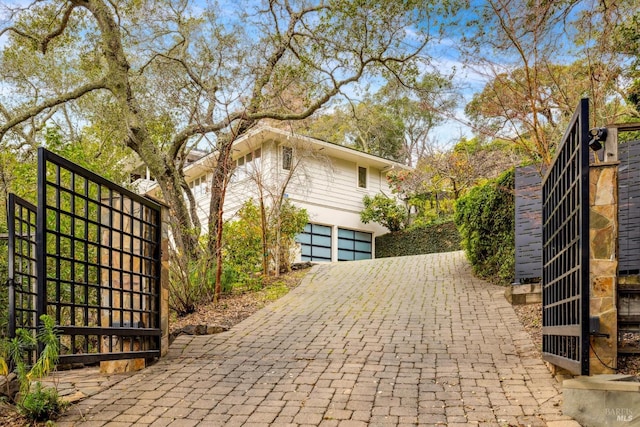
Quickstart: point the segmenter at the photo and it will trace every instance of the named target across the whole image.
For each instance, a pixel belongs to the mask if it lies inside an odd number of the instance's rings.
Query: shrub
[[[41,382],[36,382],[34,388],[31,387],[33,381],[44,377],[54,370],[59,357],[59,338],[55,328],[54,320],[50,316],[41,315],[41,327],[35,339],[29,331],[22,329],[17,329],[15,338],[3,340],[1,348],[0,365],[2,375],[6,375],[12,370],[16,372],[19,383],[19,394],[15,401],[21,413],[31,420],[40,421],[49,419],[58,414],[65,408],[66,402],[60,400],[56,389],[43,389]],[[26,352],[32,350],[38,343],[42,344],[43,348],[37,360],[29,370],[26,361]]]
[[[497,283],[506,284],[513,282],[514,276],[515,249],[514,236],[514,212],[515,208],[514,193],[514,170],[512,169],[481,186],[474,187],[469,193],[458,200],[456,205],[455,222],[462,238],[462,245],[471,264],[476,274],[481,277],[490,279]]]
[[[276,271],[289,270],[296,236],[303,231],[308,221],[308,214],[306,210],[295,206],[287,200],[277,207],[271,207],[265,210],[264,222],[259,208],[253,200],[247,200],[238,213],[238,219],[225,225],[224,235],[225,243],[225,260],[235,272],[238,279],[255,287],[256,281],[260,280],[255,274],[259,272],[266,273],[263,269],[263,257],[267,257],[265,261],[268,268]],[[267,247],[263,249],[263,237]],[[267,229],[263,231],[263,222]]]
[[[261,271],[262,267],[262,254],[263,250],[261,216],[260,209],[252,199],[245,202],[237,214],[238,219],[224,224],[224,235],[225,262],[240,275],[249,276]]]
[[[169,307],[180,316],[186,315],[195,311],[198,305],[209,301],[213,298],[215,285],[215,268],[208,257],[204,257],[193,260],[174,250],[170,250],[169,277]]]
[[[460,236],[453,221],[449,221],[441,223],[417,226],[412,227],[411,229],[383,235],[376,238],[375,257],[377,258],[413,255],[444,252],[460,250],[461,248]]]
[[[406,208],[398,203],[396,199],[380,194],[376,194],[373,198],[366,194],[363,199],[364,208],[360,215],[361,221],[366,224],[370,222],[375,222],[380,224],[387,228],[390,232],[396,232],[402,230],[405,226],[408,219],[408,213]]]
[[[40,382],[37,382],[34,389],[25,396],[20,405],[20,412],[29,419],[36,421],[43,421],[53,419],[64,410],[66,403],[60,400],[57,390],[52,388],[44,388]]]
[[[309,220],[308,212],[305,209],[297,207],[287,200],[285,200],[280,207],[278,218],[272,219],[269,234],[272,242],[270,250],[271,256],[275,264],[276,258],[278,264],[277,271],[290,271],[291,265],[293,261],[295,240],[298,235],[303,232],[305,227]],[[275,256],[279,250],[278,257]]]

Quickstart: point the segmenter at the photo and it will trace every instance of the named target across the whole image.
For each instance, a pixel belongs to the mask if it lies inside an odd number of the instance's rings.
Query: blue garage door
[[[327,226],[309,223],[305,227],[303,233],[299,234],[296,239],[301,245],[301,261],[331,261],[331,227]]]
[[[372,234],[351,230],[338,228],[338,261],[345,261],[371,259],[372,257]]]

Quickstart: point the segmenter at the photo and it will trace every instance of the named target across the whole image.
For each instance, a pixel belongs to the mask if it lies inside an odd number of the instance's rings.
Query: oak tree
[[[361,80],[385,73],[409,86],[433,36],[434,18],[440,19],[455,2],[407,1],[403,2],[342,0],[294,1],[285,0],[224,2],[210,5],[184,0],[43,0],[10,10],[0,34],[3,40],[0,70],[4,87],[0,96],[0,137],[4,146],[27,150],[42,142],[41,132],[53,120],[70,139],[87,132],[95,132],[108,143],[127,146],[144,162],[161,189],[164,200],[171,208],[173,238],[181,253],[193,259],[201,254],[197,240],[202,232],[193,197],[181,171],[190,148],[206,146],[218,153],[212,183],[207,255],[221,260],[222,209],[231,165],[231,147],[234,141],[262,120],[291,121],[305,119]]]

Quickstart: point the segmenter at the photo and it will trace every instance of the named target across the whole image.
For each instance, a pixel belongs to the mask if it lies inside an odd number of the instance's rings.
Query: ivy
[[[456,204],[455,222],[462,238],[462,245],[475,273],[480,277],[489,279],[497,283],[506,284],[513,282],[515,257],[514,228],[515,203],[514,196],[514,170],[512,169],[483,185],[475,187],[465,196],[459,199]]]
[[[453,221],[449,221],[443,223],[415,226],[410,229],[394,233],[390,233],[376,237],[376,258],[414,255],[423,254],[456,251],[461,249],[460,240],[460,236]]]

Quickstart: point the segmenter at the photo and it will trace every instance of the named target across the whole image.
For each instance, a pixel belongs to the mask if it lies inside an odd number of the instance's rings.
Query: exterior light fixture
[[[590,139],[588,144],[591,149],[596,152],[602,148],[602,142],[606,141],[607,133],[607,128],[601,127],[603,128],[593,128],[589,130]]]

